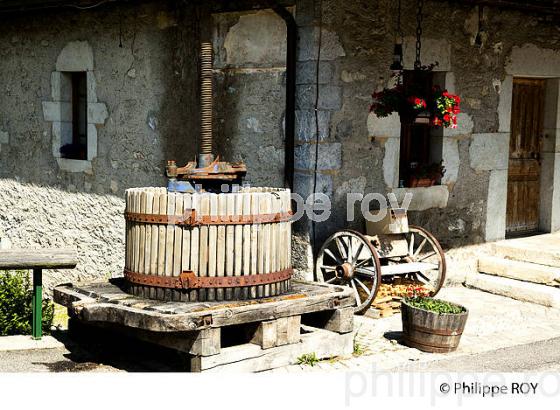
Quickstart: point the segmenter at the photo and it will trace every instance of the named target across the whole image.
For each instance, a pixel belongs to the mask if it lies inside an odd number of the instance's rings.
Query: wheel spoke
[[[371,294],[371,292],[364,283],[359,280],[360,279],[355,278],[354,279],[367,294],[369,297]]]
[[[357,261],[361,253],[365,243],[361,242],[355,254],[354,254],[352,262],[351,262],[353,265],[356,264]]]
[[[334,282],[337,281],[338,277],[334,276],[334,277],[326,281],[325,282],[325,283],[329,283],[329,284]]]
[[[419,254],[426,243],[427,242],[427,238],[424,238],[420,245],[419,246],[416,250],[413,255],[415,257]]]
[[[435,251],[433,251],[429,253],[425,255],[424,255],[417,260],[419,262],[424,260],[435,255],[436,255],[437,252]]]
[[[353,253],[352,248],[353,250],[352,242],[353,238],[350,236],[348,236],[348,255],[347,260],[350,261],[350,258]]]
[[[361,261],[356,263],[355,268],[361,267],[365,265],[368,261],[371,261],[373,265],[373,258],[368,258],[366,259],[365,259]]]
[[[330,249],[325,249],[324,252],[326,254],[334,260],[337,264],[341,265],[343,262],[337,257],[334,254]]]
[[[413,256],[412,255],[414,254],[413,250],[414,246],[414,233],[411,233],[409,247],[409,255]]]
[[[353,280],[351,282],[352,289],[353,287],[355,299],[357,303],[357,306],[360,306],[362,302],[361,301],[358,291],[355,284]]]
[[[376,274],[375,270],[373,270],[366,268],[360,267],[362,268],[355,268],[355,272],[365,275],[369,277],[375,277],[376,275]]]
[[[348,259],[346,249],[341,239],[337,237],[336,239],[335,237],[335,243],[341,256],[343,260],[347,260]]]
[[[321,269],[323,269],[327,270],[332,271],[336,270],[336,267],[334,266],[323,265],[322,264]]]

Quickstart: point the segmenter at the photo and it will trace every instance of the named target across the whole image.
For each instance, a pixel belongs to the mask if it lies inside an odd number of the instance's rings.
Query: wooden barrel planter
[[[233,193],[171,193],[165,188],[151,188],[132,188],[126,191],[126,256],[124,274],[129,293],[146,298],[170,301],[212,301],[253,299],[279,295],[289,290],[292,272],[291,257],[291,203],[289,190],[272,188],[243,188]]]
[[[459,344],[468,316],[468,311],[465,307],[463,312],[456,314],[441,314],[414,307],[403,301],[401,311],[402,315],[403,335],[403,341],[407,346],[419,349],[425,352],[436,353],[445,353],[455,351]]]

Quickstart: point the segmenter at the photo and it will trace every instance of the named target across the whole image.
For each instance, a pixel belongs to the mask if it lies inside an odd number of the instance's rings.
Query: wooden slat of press
[[[250,241],[251,237],[251,229],[250,225],[246,224],[242,226],[242,266],[241,270],[243,275],[250,275],[251,259],[251,245]],[[250,215],[251,203],[251,194],[243,191],[242,196],[242,215],[246,216]],[[249,287],[243,287],[242,292],[242,299],[249,299]]]
[[[210,225],[208,229],[208,236],[209,240],[208,245],[208,276],[212,277],[216,276],[217,246],[217,225]],[[209,194],[209,213],[214,221],[217,217],[219,212],[218,207],[218,194]],[[216,300],[216,289],[207,289],[207,300],[212,301]]]
[[[130,231],[131,223],[127,219],[125,222],[126,227],[125,228],[125,268],[130,270]],[[130,195],[129,190],[125,190],[125,212],[130,212]]]
[[[191,252],[189,265],[190,269],[196,276],[200,276],[199,265],[199,255],[200,233],[200,228],[196,226],[191,229],[191,237],[190,250]],[[200,211],[200,199],[201,195],[197,193],[193,193],[191,196],[191,207],[198,215]],[[199,291],[195,289],[189,291],[189,301],[198,301]]]
[[[138,273],[145,273],[145,241],[147,224],[141,223],[139,225],[139,258]],[[146,213],[146,206],[147,194],[146,189],[142,188],[140,192],[140,213]],[[145,286],[141,285],[137,294],[139,297],[144,297]]]
[[[208,277],[208,244],[209,228],[206,224],[200,227],[199,258],[199,277]],[[208,194],[202,194],[200,200],[201,201],[200,214],[202,216],[207,216],[209,213],[209,203],[210,199]],[[199,289],[199,301],[207,301],[207,294],[206,289]]]
[[[165,276],[165,268],[166,246],[166,226],[160,223],[158,230],[158,259],[157,274],[160,276]],[[163,215],[167,214],[167,203],[168,197],[167,192],[163,189],[160,193],[159,215]],[[164,293],[164,289],[158,287],[157,292],[157,299],[163,299]]]
[[[226,261],[225,276],[228,277],[234,276],[234,240],[235,228],[231,225],[226,225]],[[221,194],[226,196],[227,208],[227,215],[232,217],[235,213],[235,195],[237,194],[231,193],[226,194]],[[233,300],[233,288],[225,288],[225,300]]]
[[[226,242],[226,229],[225,225],[219,225],[217,229],[217,264],[217,276],[223,277],[225,273],[225,264]],[[227,215],[227,199],[225,194],[220,194],[218,200],[219,215],[223,216]],[[224,289],[217,289],[217,300],[224,300]]]
[[[270,225],[271,233],[271,241],[270,245],[271,261],[270,263],[272,272],[275,272],[279,270],[278,255],[278,251],[280,244],[279,238],[280,228],[279,223],[274,223]],[[280,212],[281,208],[281,202],[280,195],[275,188],[271,193],[271,201],[272,205],[271,210],[272,213],[276,213]],[[271,291],[271,295],[278,295],[278,284],[271,284],[270,287]]]
[[[182,239],[181,262],[181,272],[190,270],[190,259],[191,233],[191,229],[188,227],[182,227]],[[183,194],[183,212],[190,210],[192,205],[192,194]],[[189,292],[185,291],[181,293],[181,301],[185,302],[189,300]]]
[[[234,276],[241,276],[242,271],[243,241],[243,229],[242,225],[234,225]],[[234,214],[240,219],[243,213],[243,194],[238,192],[234,194]],[[242,287],[238,287],[234,289],[233,296],[235,300],[242,299]]]
[[[264,224],[257,224],[258,240],[258,264],[257,273],[265,273],[266,268],[265,265],[265,251],[266,245]],[[256,211],[256,214],[261,214],[266,212],[266,197],[261,192],[257,193],[259,199],[258,208]],[[257,285],[257,297],[264,297],[264,285]]]
[[[140,227],[138,222],[134,222],[133,233],[133,271],[138,272],[139,266],[139,231]],[[135,188],[133,194],[133,212],[140,212],[140,190]],[[134,285],[134,294],[138,294],[140,288],[139,285]]]
[[[264,231],[264,273],[267,273],[271,272],[271,250],[270,246],[271,242],[271,223],[267,223],[263,225]],[[264,207],[261,207],[262,211],[261,213],[267,214],[271,213],[272,208],[271,195],[267,191],[264,196],[265,200],[264,203]],[[264,285],[264,296],[266,297],[270,296],[270,285]]]
[[[166,225],[165,248],[165,276],[173,276],[174,242],[174,225]],[[175,214],[176,193],[167,193],[167,215],[171,216]],[[172,300],[172,289],[165,289],[164,292],[166,300]]]
[[[287,222],[286,227],[286,234],[285,239],[287,244],[286,249],[286,256],[287,260],[286,264],[287,268],[292,268],[292,250],[291,246],[292,224]],[[291,211],[292,201],[291,203],[290,190],[287,193],[287,211]],[[286,282],[286,291],[290,290],[291,281],[289,278]]]
[[[174,230],[173,272],[172,273],[174,277],[178,277],[181,273],[182,263],[182,250],[183,230],[180,225],[175,225]],[[175,202],[175,215],[180,218],[184,211],[183,204],[183,199],[184,195],[177,192]],[[180,301],[180,290],[173,290],[173,301]]]
[[[151,274],[151,246],[152,226],[148,224],[145,228],[144,266],[144,273]],[[146,192],[145,212],[148,214],[152,214],[153,210],[154,190],[150,187]]]
[[[286,232],[286,222],[281,222],[279,228],[279,245],[278,249],[279,259],[279,269],[283,270],[287,268],[286,263],[286,257],[285,248],[287,245],[285,238]],[[280,194],[281,198],[281,212],[287,212],[286,191],[282,191]],[[280,292],[284,294],[286,285],[285,281],[280,282]]]
[[[158,225],[154,224],[150,227],[151,231],[150,256],[150,262],[149,270],[150,274],[154,275],[158,275],[158,259],[159,229]],[[153,195],[152,214],[159,214],[160,210],[160,197],[162,194],[160,189],[154,187],[153,191]],[[149,298],[156,298],[157,294],[157,290],[155,287],[151,287],[149,291]]]
[[[259,260],[258,255],[258,233],[259,233],[257,224],[252,224],[250,227],[250,274],[254,275],[258,273]],[[253,191],[250,195],[250,213],[253,214],[258,213],[259,205],[259,197],[257,193]],[[250,297],[253,299],[257,297],[257,286],[250,286],[249,291]]]

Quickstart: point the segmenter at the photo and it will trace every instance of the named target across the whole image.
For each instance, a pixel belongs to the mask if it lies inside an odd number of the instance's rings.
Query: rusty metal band
[[[270,284],[290,279],[293,273],[293,268],[283,270],[269,273],[242,276],[224,277],[209,276],[207,277],[198,277],[191,271],[184,271],[178,277],[150,275],[134,272],[125,269],[124,272],[125,279],[129,282],[137,284],[157,287],[179,289],[218,288],[229,288]]]
[[[414,330],[422,333],[433,334],[441,336],[458,336],[462,335],[462,332],[459,332],[442,329],[432,329],[409,323],[406,326],[407,329]]]
[[[192,226],[209,225],[236,225],[259,224],[270,223],[289,222],[293,216],[293,212],[271,213],[265,214],[243,215],[212,216],[206,215],[197,217],[195,209],[185,211],[184,215],[163,215],[125,212],[125,218],[127,221],[157,224]]]

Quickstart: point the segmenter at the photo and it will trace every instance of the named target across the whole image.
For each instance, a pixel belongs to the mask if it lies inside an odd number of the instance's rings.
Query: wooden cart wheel
[[[408,245],[408,251],[406,256],[401,258],[388,258],[390,262],[397,263],[413,263],[418,262],[424,265],[422,270],[414,271],[407,274],[410,278],[422,285],[429,291],[431,296],[435,296],[441,288],[445,280],[446,270],[446,264],[444,252],[436,238],[430,233],[421,227],[410,225],[408,233],[404,234]],[[426,264],[430,267],[425,268]]]
[[[316,262],[315,275],[318,282],[347,286],[353,289],[356,304],[355,313],[364,313],[369,307],[377,294],[381,278],[381,269],[377,252],[368,239],[358,232],[349,230],[344,230],[335,233],[328,238],[320,249]]]

